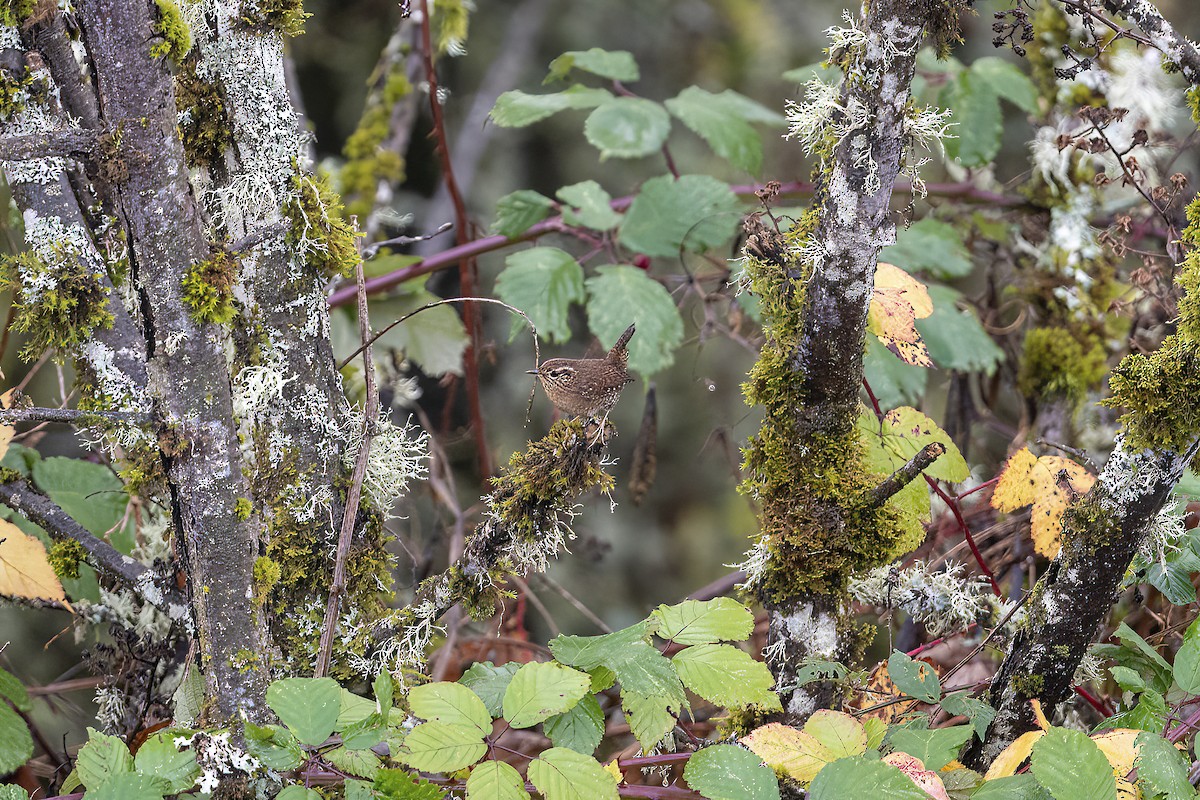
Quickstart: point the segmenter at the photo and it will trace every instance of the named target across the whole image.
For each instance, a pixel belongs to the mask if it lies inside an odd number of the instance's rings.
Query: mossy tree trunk
[[[814,209],[783,237],[761,224],[749,230],[745,282],[762,300],[767,342],[746,386],[747,401],[764,406],[766,419],[747,449],[745,490],[760,502],[761,539],[745,564],[749,586],[771,615],[767,660],[775,675],[787,718],[795,722],[836,701],[830,688],[795,687],[796,671],[807,656],[850,661],[861,647],[861,637],[847,611],[846,582],[852,574],[885,563],[920,540],[920,526],[904,525],[894,512],[872,500],[872,490],[886,477],[865,471],[856,425],[863,374],[864,335],[879,250],[895,240],[891,195],[912,137],[908,125],[915,112],[909,99],[916,55],[927,31],[940,37],[953,35],[958,4],[886,0],[868,4],[856,38],[839,58],[845,75],[834,102],[811,102],[795,116],[826,115],[819,127],[802,118],[804,144],[821,156]]]

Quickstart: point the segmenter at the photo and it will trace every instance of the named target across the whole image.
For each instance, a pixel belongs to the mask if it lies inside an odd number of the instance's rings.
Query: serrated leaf
[[[1021,774],[986,781],[974,792],[970,796],[971,800],[1053,800],[1049,794],[1040,786],[1031,774]]]
[[[939,99],[939,105],[952,109],[954,119],[958,124],[955,129],[956,138],[943,139],[946,155],[967,167],[979,167],[990,163],[999,152],[1003,127],[1003,120],[998,97],[985,76],[967,69],[946,85]]]
[[[722,644],[701,644],[689,647],[676,654],[672,660],[683,683],[693,692],[718,705],[732,707],[758,706],[770,710],[778,710],[780,706],[779,698],[772,689],[774,678],[764,663],[755,660],[748,654],[730,645]]]
[[[686,175],[676,178],[666,175],[648,179],[633,200],[619,229],[620,243],[630,249],[652,256],[677,257],[681,248],[692,252],[702,252],[722,244],[731,239],[741,214],[741,204],[728,185],[710,176]]]
[[[33,740],[30,730],[22,718],[6,702],[0,702],[0,774],[8,774],[15,771],[33,756]]]
[[[624,158],[637,158],[659,152],[670,131],[670,119],[665,109],[658,103],[643,98],[627,97],[614,97],[600,105],[588,116],[584,126],[585,139],[601,152],[601,161],[611,157]]]
[[[664,287],[638,268],[624,265],[604,265],[596,268],[596,274],[586,280],[589,327],[606,347],[611,346],[631,322],[637,324],[637,333],[629,343],[628,368],[647,376],[668,367],[673,363],[676,350],[683,338],[683,323],[674,301]]]
[[[1084,467],[1066,457],[1054,456],[1036,457],[1025,447],[1009,458],[1002,470],[991,500],[992,507],[1000,511],[1011,512],[1028,505],[1032,506],[1031,519],[1031,534],[1037,552],[1050,558],[1056,557],[1061,545],[1062,516],[1074,496],[1085,494],[1096,480]]]
[[[301,743],[313,746],[321,745],[333,732],[339,716],[342,688],[331,678],[286,678],[272,683],[267,689],[266,700],[268,705]]]
[[[1038,110],[1038,91],[1030,78],[1023,73],[1017,65],[993,56],[986,56],[978,59],[970,65],[970,71],[985,83],[996,96],[1013,104],[1030,114],[1036,114]]]
[[[323,800],[322,795],[315,790],[298,784],[294,784],[285,787],[276,795],[275,800]]]
[[[972,697],[966,692],[956,692],[942,697],[941,704],[942,708],[950,715],[963,716],[968,718],[977,737],[982,741],[988,728],[995,717],[996,711],[987,703]]]
[[[862,754],[867,748],[867,734],[864,726],[848,714],[819,709],[809,720],[801,731],[781,723],[770,723],[754,730],[742,739],[742,743],[763,760],[766,764],[803,784],[807,784],[828,764],[840,758]]]
[[[611,208],[611,197],[596,181],[588,180],[558,189],[556,195],[564,204],[562,215],[565,224],[585,227],[598,231],[609,231],[621,222],[621,215]]]
[[[0,520],[0,595],[11,598],[21,598],[66,603],[66,595],[60,582],[49,562],[46,548],[37,538],[27,535],[7,520]]]
[[[555,659],[564,664],[586,670],[591,670],[604,664],[634,644],[645,644],[649,641],[650,629],[647,620],[614,632],[593,636],[569,636],[559,635],[549,642],[549,648]]]
[[[521,665],[512,661],[497,667],[491,662],[480,662],[471,666],[459,679],[459,683],[467,687],[481,699],[491,717],[499,717],[503,714],[502,703],[504,694],[512,677]]]
[[[26,688],[16,676],[0,667],[0,697],[5,698],[11,702],[19,711],[28,712],[32,710],[33,706]]]
[[[247,751],[261,762],[265,768],[280,771],[287,771],[297,768],[303,759],[304,755],[300,745],[293,734],[286,727],[275,725],[259,726],[246,722],[245,733],[247,744]]]
[[[671,701],[661,695],[648,695],[622,688],[621,697],[623,710],[631,731],[645,752],[650,751],[673,729],[677,721],[676,714],[679,706],[673,706]]]
[[[340,735],[344,748],[350,750],[362,750],[373,748],[385,739],[388,733],[388,727],[383,714],[374,711],[364,719],[352,724],[341,730]]]
[[[926,769],[936,772],[956,758],[961,747],[972,737],[973,729],[968,724],[931,730],[920,730],[906,729],[897,731],[889,738],[894,751],[902,752],[920,760]]]
[[[688,600],[672,606],[660,605],[651,616],[658,624],[657,636],[682,645],[704,644],[725,641],[740,641],[749,637],[754,625],[753,615],[748,608],[731,598],[722,597],[707,601]]]
[[[878,259],[895,265],[911,273],[923,271],[942,279],[963,277],[971,273],[972,265],[970,255],[963,242],[961,235],[954,226],[933,218],[925,218],[898,232],[896,244],[882,249]]]
[[[568,711],[588,693],[591,683],[591,677],[585,673],[557,663],[545,663],[531,662],[522,666],[513,677],[506,690],[503,701],[504,718],[513,728],[529,728],[553,716]]]
[[[1104,755],[1093,741],[1081,732],[1060,728],[1052,728],[1032,746],[1031,771],[1038,781],[1058,800],[1100,800],[1104,798],[1116,799],[1116,785],[1112,769]]]
[[[601,741],[604,730],[604,714],[596,698],[588,693],[575,705],[566,712],[551,717],[544,722],[543,731],[555,747],[564,747],[588,755],[592,754]]]
[[[684,778],[690,787],[708,800],[774,800],[780,797],[777,778],[772,770],[763,766],[758,756],[739,747],[719,744],[698,750],[689,759],[684,771]]]
[[[928,444],[936,442],[945,446],[945,452],[924,470],[924,474],[936,479],[954,482],[965,480],[970,474],[965,460],[949,436],[924,414],[913,408],[905,406],[887,412],[882,419],[864,407],[860,412],[858,423],[861,439],[865,445],[864,458],[871,469],[886,476],[900,468]],[[914,480],[890,501],[899,508],[906,500],[917,504],[910,509],[919,518],[928,517],[928,490],[922,481]]]
[[[1182,690],[1188,694],[1200,694],[1200,641],[1195,639],[1185,640],[1175,655],[1174,665],[1174,677],[1176,682]]]
[[[501,127],[524,127],[565,110],[593,108],[612,99],[612,94],[606,90],[589,88],[575,85],[562,92],[542,95],[533,95],[517,90],[507,91],[499,96],[489,116],[494,123]]]
[[[134,772],[134,759],[125,743],[117,737],[104,734],[89,727],[87,728],[88,740],[79,751],[75,767],[82,785],[90,790],[98,787],[114,775]],[[0,730],[5,730],[3,715],[0,712]],[[14,715],[20,726],[24,728],[24,723]],[[0,711],[8,709],[0,705]]]
[[[161,779],[166,787],[166,794],[182,792],[192,787],[201,773],[194,750],[180,750],[174,743],[179,733],[170,730],[154,734],[145,740],[137,751],[134,761],[136,772]]]
[[[525,787],[525,781],[513,766],[501,761],[486,761],[473,768],[466,782],[467,796],[468,800],[529,800],[530,796]]]
[[[535,224],[550,215],[554,206],[554,201],[538,192],[526,189],[513,192],[499,199],[496,204],[496,217],[491,227],[492,232],[511,238],[519,236]]]
[[[443,682],[436,682],[415,687],[409,691],[408,700],[411,713],[421,719],[459,725],[472,726],[478,729],[481,735],[491,732],[492,726],[492,719],[482,699],[466,686],[457,683]]]
[[[436,784],[402,770],[394,769],[379,769],[376,773],[372,786],[377,791],[379,800],[442,800],[446,795]]]
[[[374,345],[376,352],[396,349],[422,369],[427,375],[462,374],[462,355],[470,341],[459,314],[448,304],[427,309],[391,329],[378,338]],[[441,299],[424,288],[425,276],[405,283],[396,288],[394,296],[371,302],[371,316],[376,328],[380,328],[428,304]]]
[[[477,727],[453,725],[437,722],[426,722],[413,728],[404,741],[402,749],[394,757],[403,763],[425,772],[452,772],[475,763],[486,754],[487,748]]]
[[[572,68],[593,74],[607,79],[628,83],[637,81],[640,77],[637,62],[629,51],[609,51],[596,47],[583,51],[569,51],[555,58],[549,66],[549,73],[543,84],[564,78]]]
[[[592,758],[564,748],[550,748],[529,763],[528,778],[546,800],[615,800],[618,796],[616,779]]]
[[[905,694],[928,703],[937,703],[941,696],[941,687],[936,672],[930,664],[913,659],[903,652],[893,651],[887,662],[888,673],[898,689]]]
[[[368,749],[351,749],[342,745],[326,752],[321,756],[342,772],[364,778],[372,778],[381,765],[380,757]]]
[[[915,324],[917,319],[929,316],[932,312],[932,304],[925,286],[900,268],[885,262],[879,262],[875,273],[873,294],[868,313],[867,329],[892,353],[906,363],[922,367],[934,367],[928,351]]]
[[[991,376],[1006,356],[983,328],[975,312],[969,309],[959,309],[956,305],[962,294],[946,286],[930,285],[927,289],[933,304],[933,313],[926,319],[917,319],[916,325],[934,362],[939,368],[965,372],[979,371]]]
[[[903,773],[895,767],[876,759],[860,756],[842,759],[823,768],[813,780],[809,788],[808,800],[843,800],[850,797],[876,797],[891,800],[929,800],[929,795],[920,789]]]
[[[1137,750],[1136,767],[1138,771],[1137,782],[1139,786],[1150,790],[1167,800],[1183,800],[1195,797],[1195,791],[1188,779],[1188,764],[1183,754],[1169,742],[1157,733],[1143,732],[1136,739]]]
[[[505,268],[496,279],[495,292],[503,301],[519,308],[529,316],[541,337],[556,343],[566,342],[571,336],[568,315],[571,304],[585,301],[583,271],[574,257],[562,250],[551,247],[535,247],[511,254],[505,260]],[[523,320],[515,319],[510,340],[523,326]]]
[[[929,373],[926,369],[909,365],[898,359],[874,336],[869,336],[865,338],[864,368],[865,378],[882,407],[889,408],[904,405],[918,404],[924,396]]]
[[[89,789],[85,796],[90,800],[162,800],[165,793],[162,783],[153,776],[131,773],[124,773],[111,776],[97,787]]]
[[[761,170],[763,153],[761,138],[748,122],[735,112],[732,104],[726,103],[722,97],[691,85],[674,98],[665,101],[665,106],[671,113],[708,144],[716,154],[727,160],[734,166],[755,175]]]

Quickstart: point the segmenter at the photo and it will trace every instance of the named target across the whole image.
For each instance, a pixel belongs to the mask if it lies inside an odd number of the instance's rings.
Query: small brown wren
[[[616,404],[623,387],[634,380],[627,372],[627,345],[636,329],[632,323],[622,334],[604,357],[573,359],[557,358],[544,361],[537,370],[526,371],[538,376],[548,398],[558,409],[568,415],[580,417],[605,417]]]

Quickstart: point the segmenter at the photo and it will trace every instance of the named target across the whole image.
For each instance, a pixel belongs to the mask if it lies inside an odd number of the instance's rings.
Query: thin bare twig
[[[154,422],[154,415],[148,412],[85,410],[62,408],[29,407],[23,408],[0,409],[0,424],[12,425],[11,424],[31,421],[76,424],[88,424],[102,421],[144,424]]]
[[[356,277],[359,291],[358,308],[360,336],[364,344],[362,350],[366,388],[362,441],[352,474],[337,546],[334,570],[313,677],[322,677],[328,673],[341,598],[345,585],[346,564],[352,540],[371,443],[378,417],[378,399],[370,340],[370,332],[363,266],[361,258],[356,266]]]
[[[536,577],[538,582],[550,588],[562,597],[605,634],[613,632],[612,628],[563,586],[543,573],[537,573]]]
[[[13,161],[34,160],[49,157],[67,157],[91,154],[96,147],[96,136],[94,132],[80,129],[70,129],[33,134],[0,137],[0,161]]]
[[[937,459],[947,451],[945,445],[939,442],[931,442],[919,450],[912,458],[893,473],[872,491],[871,496],[868,503],[870,507],[877,508],[881,506],[911,482]]]

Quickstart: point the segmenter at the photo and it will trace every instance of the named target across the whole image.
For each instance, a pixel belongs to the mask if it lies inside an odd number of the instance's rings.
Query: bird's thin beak
[[[535,369],[536,370],[529,370],[525,371],[527,375],[528,374],[539,375],[539,371]]]

